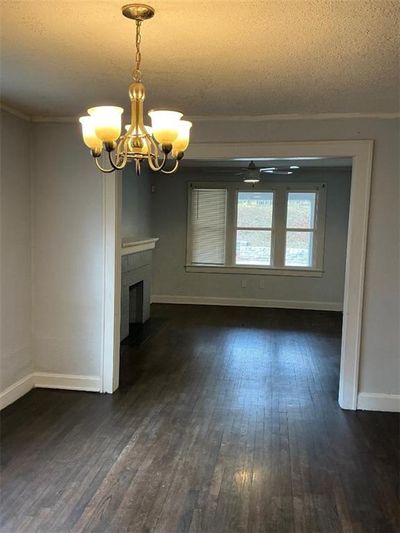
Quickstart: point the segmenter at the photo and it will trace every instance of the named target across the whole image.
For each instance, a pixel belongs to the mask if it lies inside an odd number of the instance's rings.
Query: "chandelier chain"
[[[135,59],[136,63],[135,69],[133,75],[133,77],[136,82],[140,82],[141,80],[141,72],[140,68],[141,62],[141,53],[140,49],[141,39],[141,21],[137,19],[136,24],[136,55]]]

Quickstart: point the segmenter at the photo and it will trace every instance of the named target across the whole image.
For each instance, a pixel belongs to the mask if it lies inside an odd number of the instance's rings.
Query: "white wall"
[[[399,139],[400,119],[360,118],[345,118],[324,120],[314,119],[255,121],[250,120],[232,121],[198,121],[193,128],[193,142],[212,142],[303,141],[326,140],[369,139],[375,140],[367,251],[361,361],[360,372],[360,392],[395,394],[400,394],[399,317],[399,184],[400,180]],[[190,157],[190,147],[186,156]]]
[[[203,273],[185,272],[186,250],[187,194],[189,181],[216,181],[239,180],[233,176],[238,169],[233,169],[228,173],[220,168],[192,168],[184,167],[176,175],[156,177],[153,207],[153,231],[160,239],[154,258],[153,292],[155,300],[166,300],[168,296],[191,297],[206,297],[267,300],[280,301],[283,305],[307,302],[311,308],[314,304],[317,308],[340,309],[343,303],[345,260],[350,190],[350,169],[343,168],[329,169],[307,169],[279,181],[299,180],[305,182],[322,181],[327,183],[326,240],[324,259],[324,273],[322,277],[315,277]],[[246,282],[246,287],[242,288],[242,281]],[[280,179],[269,177],[269,181]],[[262,280],[264,288],[259,287]]]
[[[81,140],[78,124],[51,124],[39,123],[33,125],[32,149],[33,155],[32,178],[33,252],[33,340],[36,370],[53,373],[98,376],[100,372],[102,337],[103,264],[104,260],[103,244],[103,180],[108,178],[97,170],[91,157]]]
[[[3,111],[1,115],[1,282],[0,289],[1,313],[0,392],[32,372],[33,362],[31,336],[31,219],[30,152],[30,123]]]
[[[146,168],[147,164],[143,164],[141,175],[137,176],[135,170],[134,165],[128,165],[124,170],[122,174],[122,211],[121,216],[122,220],[121,231],[121,237],[123,241],[133,241],[142,240],[153,236],[151,233],[151,174]]]

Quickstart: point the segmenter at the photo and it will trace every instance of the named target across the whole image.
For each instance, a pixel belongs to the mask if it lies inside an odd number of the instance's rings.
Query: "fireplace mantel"
[[[122,256],[154,249],[159,238],[151,238],[146,240],[134,241],[126,241],[122,243],[121,254]]]

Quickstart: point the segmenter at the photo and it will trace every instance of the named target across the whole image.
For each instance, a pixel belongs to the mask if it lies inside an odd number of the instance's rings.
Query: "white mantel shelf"
[[[122,256],[154,249],[159,238],[152,238],[144,240],[139,241],[123,242],[122,245],[121,254]]]

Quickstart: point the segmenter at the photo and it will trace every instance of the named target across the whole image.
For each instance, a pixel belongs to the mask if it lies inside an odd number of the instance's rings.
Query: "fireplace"
[[[121,341],[130,335],[130,324],[144,324],[150,317],[151,268],[152,262],[152,250],[147,250],[135,251],[133,246],[133,251],[129,250],[130,253],[123,253],[121,265],[121,324],[120,337]]]
[[[143,317],[143,290],[144,284],[142,280],[129,287],[129,324],[140,324],[144,322]]]

